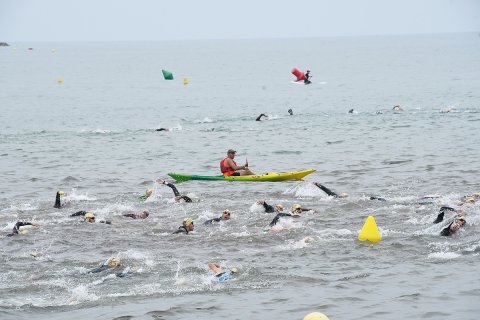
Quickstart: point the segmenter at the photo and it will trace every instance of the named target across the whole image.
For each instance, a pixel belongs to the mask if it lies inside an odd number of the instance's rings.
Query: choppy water
[[[478,176],[480,169],[478,138],[480,123],[480,37],[474,34],[456,35],[270,40],[134,43],[15,43],[16,50],[0,47],[0,180],[0,318],[189,319],[251,318],[300,319],[310,311],[321,311],[333,319],[477,319],[480,294],[478,263],[480,249],[479,204],[467,206],[467,226],[450,238],[438,237],[441,226],[432,224],[440,205],[453,205],[461,196],[480,191]],[[214,175],[227,148],[236,148],[239,163],[246,157],[255,172],[318,169],[303,182],[255,183],[189,182],[177,185],[182,193],[194,192],[201,197],[200,203],[175,204],[169,187],[156,187],[155,197],[144,204],[135,198],[158,177],[167,178],[168,171]],[[282,220],[280,232],[264,232],[273,215],[260,212],[253,202],[260,198],[289,207],[298,202],[316,210],[292,221]],[[135,272],[126,279],[106,274],[86,274],[111,256],[118,256]],[[366,217],[373,213],[384,239],[373,245],[355,240]],[[205,265],[212,261],[241,269],[237,279],[224,283],[215,282]],[[291,85],[291,67],[312,69],[313,86]],[[89,225],[67,215],[79,210],[89,210],[113,224]],[[4,237],[18,220],[37,222],[42,226],[17,237]],[[188,236],[170,235],[187,215],[194,219],[197,229]],[[350,193],[347,199],[330,199],[312,184],[316,180],[336,191]],[[232,221],[206,227],[201,222],[219,215],[224,208],[232,210]],[[60,210],[52,208],[56,190],[66,190],[70,203]],[[121,215],[146,208],[153,213],[147,220],[131,220]],[[415,206],[420,196],[436,194],[443,198],[431,205]],[[165,82],[160,69],[172,70],[176,80]],[[261,112],[271,115],[269,121],[253,121]],[[368,201],[370,195],[385,196],[388,202]],[[390,108],[399,103],[406,111],[395,113]],[[154,132],[159,127],[173,128],[170,132]],[[189,76],[189,86],[183,86],[183,76]],[[37,259],[29,254],[34,251],[42,253]],[[58,76],[64,77],[62,85],[55,82]],[[286,114],[291,107],[295,116]]]

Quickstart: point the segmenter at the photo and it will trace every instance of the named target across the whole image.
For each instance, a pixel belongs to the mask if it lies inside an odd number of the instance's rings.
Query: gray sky
[[[101,40],[159,40],[182,39],[251,38],[313,37],[424,33],[463,32],[480,32],[480,0],[294,0],[242,0],[236,1],[220,0],[23,0],[0,0],[0,41],[78,41]]]

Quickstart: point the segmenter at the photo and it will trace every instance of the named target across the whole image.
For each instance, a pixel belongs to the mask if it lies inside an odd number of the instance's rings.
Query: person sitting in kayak
[[[192,219],[190,218],[185,218],[183,221],[182,226],[181,226],[172,234],[181,234],[179,233],[188,234],[192,231],[194,230],[194,223]]]
[[[54,207],[55,208],[59,209],[65,205],[65,203],[63,204],[61,204],[61,196],[66,196],[67,194],[65,192],[61,191],[57,191],[55,200]]]
[[[337,198],[344,198],[348,197],[348,194],[346,193],[342,193],[339,195],[334,192],[328,188],[319,183],[316,182],[312,183],[323,191],[329,196],[331,196]]]
[[[223,211],[221,216],[217,218],[215,218],[205,221],[204,225],[209,225],[213,223],[214,222],[218,222],[222,221],[229,220],[231,215],[230,211],[227,209]]]
[[[6,235],[9,237],[16,235],[20,234],[18,233],[23,233],[24,230],[20,231],[20,227],[25,226],[29,226],[29,225],[34,227],[38,227],[41,225],[28,222],[17,222],[14,226],[11,233]],[[28,231],[25,231],[25,233],[28,233]]]
[[[193,195],[187,194],[189,195],[181,195],[176,187],[176,186],[171,183],[167,183],[166,181],[161,179],[157,179],[156,181],[157,183],[166,185],[171,188],[174,194],[176,203],[177,202],[180,202],[180,200],[184,200],[185,202],[190,203],[192,202],[192,197],[193,199],[198,198],[196,196],[192,194]]]
[[[244,166],[237,166],[236,162],[233,160],[235,157],[236,151],[230,148],[227,152],[227,157],[220,161],[220,169],[222,173],[225,177],[230,176],[237,176],[254,175],[254,173],[249,170],[247,162]]]
[[[209,269],[213,271],[219,282],[223,282],[227,280],[231,279],[233,274],[238,273],[238,269],[235,267],[230,268],[230,270],[224,271],[219,264],[215,263],[208,263],[208,265]]]
[[[280,213],[284,210],[284,206],[282,204],[278,204],[274,206],[268,205],[265,201],[261,199],[262,200],[257,200],[256,204],[261,205],[264,207],[266,213],[274,213],[272,212]]]
[[[307,71],[304,76],[304,82],[305,84],[309,84],[312,82],[309,79],[311,78],[310,74],[310,70],[307,70]]]
[[[262,114],[259,115],[256,119],[256,121],[261,121],[261,118],[264,117],[267,119],[268,119],[268,116],[267,115],[262,113]]]

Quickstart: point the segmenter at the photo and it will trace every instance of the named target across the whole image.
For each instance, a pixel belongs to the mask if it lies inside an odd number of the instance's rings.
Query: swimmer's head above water
[[[107,265],[110,268],[115,268],[121,266],[121,260],[119,258],[113,257],[108,260]]]
[[[194,229],[194,223],[192,219],[188,217],[184,219],[182,224],[184,228],[185,227],[188,231],[193,231]]]
[[[222,213],[221,218],[220,216],[221,220],[229,220],[231,215],[231,212],[227,209],[225,209]]]
[[[89,212],[87,212],[84,216],[84,220],[87,222],[91,223],[95,223],[95,217],[93,213]]]

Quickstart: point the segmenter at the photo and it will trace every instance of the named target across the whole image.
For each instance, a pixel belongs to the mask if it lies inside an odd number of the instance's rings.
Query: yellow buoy
[[[60,75],[58,78],[57,76],[57,83],[61,84],[62,82],[63,84],[63,79]]]
[[[322,313],[318,312],[314,312],[307,315],[302,319],[305,320],[329,320],[329,318],[325,315]]]
[[[183,80],[184,85],[188,85],[188,78],[186,77],[184,77]]]
[[[359,234],[358,239],[361,241],[365,241],[367,240],[371,242],[378,242],[381,240],[381,236],[378,229],[377,225],[373,216],[368,216]]]

